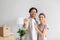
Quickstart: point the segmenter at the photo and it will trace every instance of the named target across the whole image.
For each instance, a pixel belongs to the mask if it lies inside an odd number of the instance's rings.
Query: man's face
[[[36,15],[36,10],[34,9],[32,10],[31,11],[30,16],[33,17],[37,16]]]

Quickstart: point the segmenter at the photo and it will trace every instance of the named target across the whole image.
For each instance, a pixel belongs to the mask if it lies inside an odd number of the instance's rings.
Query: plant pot
[[[20,40],[22,40],[22,37],[20,37]]]

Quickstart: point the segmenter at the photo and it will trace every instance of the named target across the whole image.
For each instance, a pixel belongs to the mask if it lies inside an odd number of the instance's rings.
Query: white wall
[[[47,16],[46,20],[49,26],[49,30],[47,35],[48,39],[49,40],[60,40],[60,34],[59,36],[60,32],[59,29],[60,31],[60,17],[59,19],[60,15],[60,0],[0,0],[0,24],[5,24],[11,26],[12,30],[11,30],[15,35],[15,37],[18,37],[18,34],[16,33],[18,28],[17,25],[17,21],[16,23],[17,19],[17,18],[22,17],[28,17],[29,15],[28,11],[30,7],[35,7],[40,11],[37,13],[44,12]]]

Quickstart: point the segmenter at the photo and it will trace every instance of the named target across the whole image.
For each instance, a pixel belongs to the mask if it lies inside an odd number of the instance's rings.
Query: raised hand
[[[27,24],[28,23],[28,19],[25,18],[24,20],[24,24]]]
[[[27,20],[25,17],[23,26],[25,29],[28,23],[28,19]]]

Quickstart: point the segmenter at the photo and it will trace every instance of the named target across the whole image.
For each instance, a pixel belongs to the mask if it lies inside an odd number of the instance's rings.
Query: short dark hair
[[[33,7],[29,9],[29,12],[30,14],[32,10],[35,9],[37,14],[38,10],[34,7]]]
[[[40,15],[43,15],[45,19],[46,17],[44,13],[40,13],[39,16],[40,18]]]

